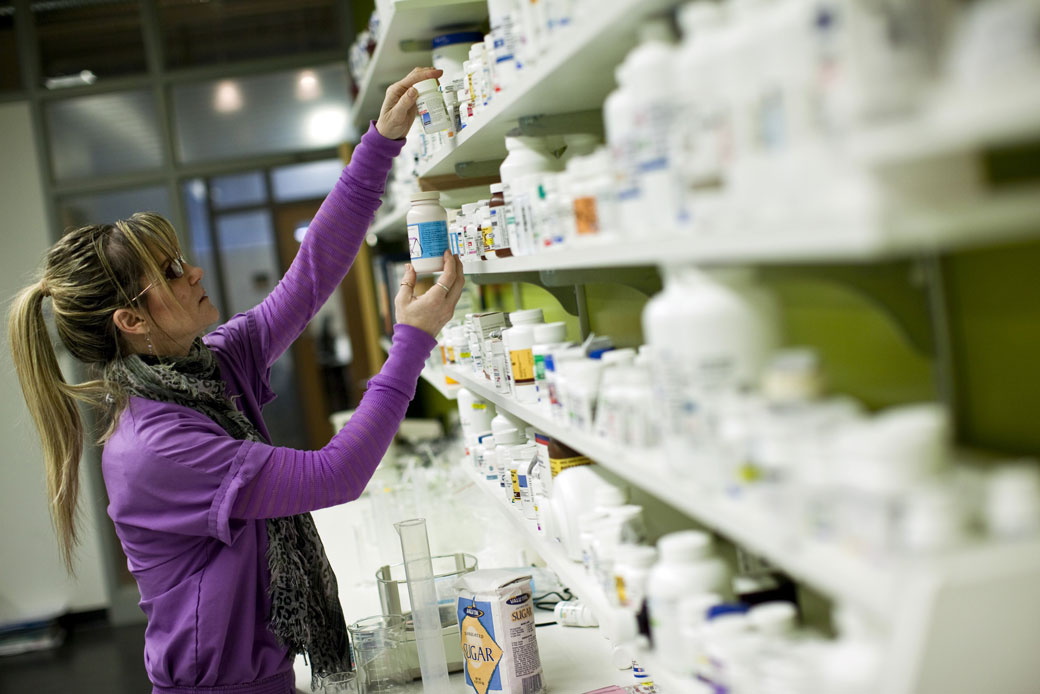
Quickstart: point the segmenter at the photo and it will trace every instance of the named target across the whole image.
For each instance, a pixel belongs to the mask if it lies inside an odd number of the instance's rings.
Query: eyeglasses
[[[171,281],[183,277],[185,273],[184,265],[188,262],[183,256],[179,256],[171,260],[164,270],[164,275],[167,280]],[[131,299],[130,303],[134,303],[142,296],[158,283],[153,282]]]

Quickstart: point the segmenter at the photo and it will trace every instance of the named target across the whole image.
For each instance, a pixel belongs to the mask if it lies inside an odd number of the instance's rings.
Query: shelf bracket
[[[579,307],[579,301],[573,284],[546,285],[541,282],[538,271],[528,271],[527,272],[499,273],[489,275],[479,274],[467,275],[467,280],[481,285],[490,284],[512,284],[516,286],[520,283],[527,283],[541,286],[553,295],[567,313],[576,316],[580,316]]]
[[[520,135],[527,136],[541,137],[574,133],[591,133],[602,137],[604,133],[602,114],[602,109],[592,109],[590,110],[548,115],[539,114],[523,116],[518,119],[518,130]]]
[[[782,281],[789,279],[809,278],[831,282],[848,287],[869,301],[890,318],[910,345],[921,353],[930,356],[935,354],[936,346],[931,317],[929,289],[921,267],[916,261],[902,261],[871,265],[807,266],[792,265],[780,267],[765,267],[760,270],[763,279]]]
[[[466,179],[483,178],[493,178],[497,181],[500,177],[499,170],[503,160],[488,160],[486,161],[471,161],[459,162],[455,164],[455,172],[457,177]]]
[[[595,283],[620,284],[634,289],[647,296],[652,296],[662,290],[662,283],[660,275],[655,267],[625,267],[621,268],[592,268],[545,270],[539,272],[539,281],[544,287],[585,285]]]

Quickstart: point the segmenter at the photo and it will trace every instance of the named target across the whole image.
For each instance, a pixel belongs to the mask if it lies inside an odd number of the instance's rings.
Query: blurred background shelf
[[[437,28],[462,25],[477,26],[487,21],[487,4],[482,0],[399,0],[392,3],[392,10],[383,22],[374,52],[359,85],[359,92],[354,100],[350,118],[359,133],[367,131],[367,122],[377,118],[388,86],[408,73],[413,67],[431,65],[431,52],[429,41],[438,33]]]
[[[486,381],[458,367],[447,367],[448,373],[464,387],[535,427],[539,431],[576,449],[621,478],[752,551],[763,556],[795,578],[802,580],[828,594],[864,608],[886,621],[892,619],[900,587],[899,572],[890,567],[880,566],[852,554],[816,541],[801,539],[774,518],[746,503],[728,502],[710,497],[693,485],[677,478],[658,457],[634,453],[593,435],[578,431],[550,419],[532,406],[517,402],[510,396],[497,393]]]

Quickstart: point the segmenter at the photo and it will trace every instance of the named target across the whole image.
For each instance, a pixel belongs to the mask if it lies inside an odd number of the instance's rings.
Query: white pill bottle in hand
[[[415,192],[410,198],[411,206],[406,217],[408,241],[411,263],[417,274],[429,274],[444,271],[444,253],[449,247],[446,210],[440,205],[440,192]]]

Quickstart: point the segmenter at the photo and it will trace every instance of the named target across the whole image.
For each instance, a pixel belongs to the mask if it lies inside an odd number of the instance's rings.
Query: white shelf
[[[422,378],[435,388],[444,398],[451,400],[457,399],[458,393],[462,386],[447,384],[445,380],[445,372],[440,369],[433,369],[425,368],[421,374]]]
[[[886,226],[850,228],[816,233],[804,228],[782,228],[771,234],[725,234],[691,237],[674,230],[670,235],[640,234],[640,241],[601,239],[590,239],[582,243],[529,255],[463,263],[465,275],[473,276],[548,270],[608,268],[685,263],[715,264],[728,263],[766,264],[821,262],[862,262],[901,258],[918,254],[986,246],[1004,242],[1040,238],[1040,190],[1035,188],[960,202],[950,202],[945,209],[902,214]]]
[[[927,554],[873,561],[835,546],[800,536],[780,519],[746,503],[707,495],[694,484],[671,474],[658,456],[634,453],[595,437],[556,423],[535,408],[498,393],[485,380],[460,367],[448,367],[454,378],[467,388],[504,410],[594,459],[601,466],[753,552],[763,556],[797,580],[815,588],[839,603],[859,608],[887,627],[885,684],[882,691],[893,694],[911,694],[924,691],[975,692],[986,688],[987,677],[1000,676],[1004,690],[1010,691],[1040,676],[1040,667],[1035,658],[1035,644],[1040,642],[1040,622],[1021,618],[1022,610],[1040,610],[1040,540],[973,545],[940,554]],[[1005,659],[1007,668],[975,671],[970,664],[950,664],[962,652],[986,651]],[[669,678],[677,688],[668,691],[683,692],[680,678]]]
[[[454,25],[479,25],[487,21],[487,0],[396,0],[389,17],[381,17],[381,32],[373,55],[359,84],[359,91],[351,110],[351,120],[360,134],[367,130],[367,121],[378,117],[387,86],[405,76],[413,67],[431,65],[430,51],[402,51],[400,43],[409,40],[429,40],[439,33],[437,27],[450,27]]]
[[[511,504],[505,499],[500,487],[490,485],[470,466],[463,463],[464,472],[481,491],[489,496],[502,513],[523,536],[574,595],[591,609],[601,625],[613,624],[613,613],[619,609],[610,605],[602,589],[587,573],[583,565],[570,559],[561,544],[545,536],[539,535],[533,522],[527,519]]]
[[[405,236],[405,219],[410,206],[406,204],[395,208],[380,216],[375,220],[369,230],[369,233],[378,237]]]
[[[938,93],[920,115],[866,131],[853,138],[853,152],[859,160],[873,166],[891,166],[924,159],[970,153],[985,148],[1033,140],[1040,135],[1040,92],[1035,88],[1040,75],[1031,75],[1032,79],[1019,79],[1017,84],[1001,83],[977,86],[958,93],[950,91]]]
[[[797,539],[772,517],[741,503],[710,497],[691,483],[676,478],[657,457],[633,453],[592,435],[575,431],[568,426],[557,423],[534,408],[494,391],[487,381],[457,367],[448,367],[452,377],[470,390],[535,427],[539,431],[559,440],[588,456],[613,473],[750,550],[763,556],[795,578],[815,587],[832,596],[863,607],[888,622],[898,601],[899,573],[894,568],[876,565],[852,554],[821,543]]]
[[[486,109],[460,132],[453,149],[447,150],[421,168],[420,178],[455,174],[455,163],[470,161],[501,160],[506,156],[504,137],[521,116],[562,114],[601,108],[604,98],[615,86],[614,70],[635,43],[639,20],[678,4],[677,0],[602,0],[585,4],[589,15],[578,18],[570,28],[561,32],[555,43],[530,70],[525,70],[518,83],[493,98]]]

